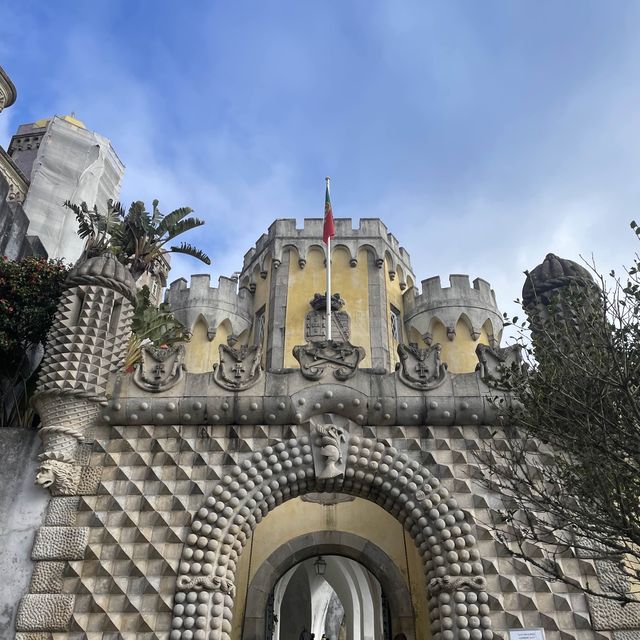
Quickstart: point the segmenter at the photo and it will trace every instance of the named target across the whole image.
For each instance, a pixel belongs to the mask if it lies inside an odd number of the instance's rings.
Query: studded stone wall
[[[607,632],[593,631],[585,597],[560,584],[550,584],[533,574],[525,564],[511,559],[487,526],[498,503],[474,484],[478,472],[473,456],[484,438],[495,437],[495,427],[361,427],[351,423],[347,464],[344,479],[319,482],[314,476],[308,424],[260,426],[105,426],[98,429],[87,466],[103,468],[100,484],[91,495],[54,498],[34,553],[38,562],[30,592],[21,605],[19,640],[49,637],[40,617],[57,626],[56,640],[112,638],[211,640],[228,637],[233,609],[233,581],[236,560],[257,521],[283,501],[309,491],[339,491],[366,497],[381,505],[403,522],[420,548],[431,595],[432,637],[436,640],[478,640],[505,637],[507,628],[544,627],[547,640],[604,640],[613,637]],[[562,562],[573,575],[593,575],[591,561],[568,557]],[[455,581],[461,578],[478,581],[474,588]]]

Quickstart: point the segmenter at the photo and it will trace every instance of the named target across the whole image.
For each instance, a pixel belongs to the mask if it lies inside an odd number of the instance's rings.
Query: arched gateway
[[[411,604],[411,594],[404,577],[391,557],[382,549],[367,539],[353,534],[340,531],[317,531],[304,535],[298,536],[277,548],[260,567],[248,586],[242,626],[242,640],[250,640],[263,637],[268,626],[267,611],[273,591],[279,580],[299,564],[319,554],[323,556],[340,555],[355,561],[364,567],[378,580],[389,609],[389,620],[393,638],[403,632],[407,638],[415,638],[415,623],[414,610]]]
[[[239,556],[257,524],[275,507],[292,498],[311,492],[343,493],[363,497],[378,504],[398,519],[410,533],[422,556],[430,596],[429,605],[433,637],[445,640],[489,640],[493,637],[483,568],[471,528],[458,504],[445,487],[423,466],[403,453],[374,440],[350,433],[343,475],[325,480],[319,479],[314,468],[313,446],[309,435],[293,438],[254,453],[221,479],[194,518],[183,552],[175,600],[172,639],[226,640],[230,638],[235,596],[235,575]],[[244,635],[248,638],[260,637],[256,635]]]

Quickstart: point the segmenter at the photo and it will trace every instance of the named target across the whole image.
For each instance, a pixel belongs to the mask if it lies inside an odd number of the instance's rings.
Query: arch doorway
[[[274,640],[299,640],[303,631],[313,635],[314,640],[367,640],[389,639],[389,608],[380,583],[370,571],[360,563],[344,556],[330,555],[312,557],[293,566],[277,582],[269,598],[265,614],[266,626],[266,638]]]

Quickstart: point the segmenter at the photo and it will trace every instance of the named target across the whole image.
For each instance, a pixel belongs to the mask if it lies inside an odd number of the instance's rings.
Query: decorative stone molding
[[[145,345],[141,349],[141,361],[137,365],[132,379],[139,388],[154,393],[167,391],[175,386],[182,380],[185,368],[184,362],[185,348],[181,343],[167,348],[163,348]]]
[[[15,86],[8,75],[1,66],[0,69],[0,113],[5,108],[9,107],[15,103],[17,95]]]
[[[327,506],[355,500],[355,497],[343,494],[335,493],[310,493],[301,496],[301,500],[305,502],[309,502]]]
[[[503,379],[505,373],[510,370],[522,371],[523,367],[522,352],[520,345],[512,345],[505,348],[493,347],[483,344],[479,344],[476,348],[476,352],[479,362],[476,368],[485,384],[497,388],[504,388]]]
[[[15,164],[9,155],[0,146],[0,174],[7,180],[9,187],[9,191],[6,197],[7,202],[24,203],[29,186],[29,181]]]
[[[466,576],[455,576],[447,575],[442,577],[434,578],[430,580],[428,585],[429,593],[436,596],[442,593],[451,593],[457,591],[469,591],[467,590],[481,591],[486,590],[486,579],[482,576],[476,576],[472,577]]]
[[[344,460],[346,456],[346,442],[345,431],[336,425],[330,424],[322,424],[316,426],[313,440],[314,444],[314,460],[316,463],[315,471],[318,479],[323,480],[340,477],[344,474]]]
[[[234,347],[221,344],[219,348],[220,362],[214,365],[214,380],[222,388],[231,391],[244,391],[254,386],[260,380],[262,373],[261,361],[262,357],[262,345],[244,346]]]
[[[492,640],[490,615],[474,616],[467,611],[453,617],[448,601],[453,596],[457,602],[478,602],[484,606],[488,603],[488,594],[483,589],[484,571],[471,529],[463,512],[445,487],[425,468],[402,453],[377,441],[352,434],[349,441],[344,474],[324,480],[316,476],[312,446],[308,436],[303,436],[270,446],[233,467],[214,489],[194,519],[184,548],[178,580],[171,640],[187,639],[183,630],[198,629],[209,632],[210,640],[229,640],[234,602],[233,592],[216,591],[209,597],[196,588],[196,583],[208,584],[224,578],[227,584],[234,584],[238,557],[257,524],[275,507],[290,498],[310,492],[329,491],[364,497],[377,503],[397,518],[411,534],[424,560],[426,579],[452,588],[452,593],[442,593],[429,601],[433,636],[448,640],[479,635],[484,640]],[[193,559],[196,551],[205,548],[212,550],[209,560],[204,565]],[[201,603],[190,612],[183,605],[184,601]],[[468,561],[461,561],[459,555],[463,550]],[[457,552],[445,551],[451,543]]]
[[[197,592],[202,591],[219,592],[235,598],[235,585],[223,577],[211,576],[195,576],[191,577],[182,575],[178,579],[177,585],[179,590],[184,591],[193,591]]]
[[[326,340],[326,295],[317,292],[309,303],[313,309],[305,315],[305,340],[308,342],[321,342]],[[339,340],[349,341],[350,337],[350,318],[348,313],[341,310],[345,303],[338,292],[332,295],[331,304],[331,315],[332,335]]]
[[[365,357],[365,350],[361,347],[355,346],[348,342],[331,340],[302,345],[294,347],[293,354],[300,364],[300,370],[303,376],[310,380],[318,380],[322,378],[327,368],[333,371],[333,375],[337,380],[344,381],[354,376],[360,362]]]
[[[399,343],[397,350],[400,360],[398,367],[398,376],[403,383],[412,388],[423,390],[435,389],[441,386],[445,381],[447,373],[447,365],[442,363],[440,359],[441,348],[440,344],[433,345],[425,349],[421,349],[416,344],[404,345]]]

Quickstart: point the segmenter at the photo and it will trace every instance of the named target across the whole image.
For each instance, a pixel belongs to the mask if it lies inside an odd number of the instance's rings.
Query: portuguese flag
[[[326,190],[324,214],[323,241],[326,244],[328,244],[329,239],[335,236],[335,232],[332,208],[329,189],[329,178],[326,178]]]

